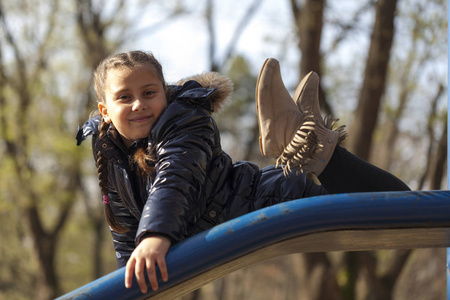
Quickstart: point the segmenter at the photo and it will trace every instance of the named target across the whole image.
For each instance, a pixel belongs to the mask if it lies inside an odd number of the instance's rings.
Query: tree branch
[[[430,170],[431,170],[430,179],[430,188],[433,190],[437,190],[441,189],[441,184],[444,172],[446,168],[447,156],[447,147],[448,149],[447,140],[448,131],[447,120],[447,112],[444,116],[443,126],[443,130],[440,138],[438,143],[438,147],[433,161]]]
[[[255,0],[248,8],[246,12],[239,22],[235,30],[229,43],[222,62],[220,65],[220,70],[222,70],[227,62],[230,58],[235,50],[238,43],[240,37],[249,23],[252,17],[256,12],[257,10],[262,4],[264,0]]]
[[[376,2],[375,0],[367,0],[367,2],[362,5],[355,13],[351,21],[345,24],[334,22],[334,25],[340,26],[342,30],[335,38],[332,42],[330,48],[329,53],[333,52],[338,46],[342,40],[344,40],[349,33],[354,29],[359,22],[360,15],[370,9],[372,9]],[[333,24],[333,21],[329,23]]]
[[[391,261],[393,261],[392,262],[389,267],[385,274],[381,277],[381,280],[385,286],[391,290],[392,290],[396,283],[399,278],[399,276],[408,260],[412,253],[412,250],[407,249],[409,250],[395,250],[394,252],[394,256]]]
[[[427,151],[427,157],[424,171],[419,181],[418,190],[422,190],[429,173],[432,162],[434,149],[435,138],[434,131],[434,121],[436,117],[436,110],[437,104],[444,90],[444,86],[440,83],[436,94],[433,98],[431,102],[431,108],[428,117],[426,126],[429,138],[429,143]]]
[[[209,58],[210,64],[210,70],[213,71],[218,71],[219,67],[217,65],[215,61],[216,49],[215,35],[215,31],[213,23],[213,0],[207,0],[205,15],[207,23],[207,29],[209,38],[208,49]]]
[[[35,69],[30,77],[32,82],[39,76],[39,72],[45,67],[46,63],[46,54],[48,53],[47,48],[49,42],[54,30],[56,22],[56,17],[58,10],[59,0],[54,0],[51,2],[52,8],[50,14],[48,18],[49,22],[47,30],[42,41],[38,47],[37,54],[37,63]]]
[[[290,0],[291,11],[292,11],[294,18],[294,19],[296,23],[300,18],[302,12],[301,7],[301,6],[296,3],[296,0]],[[298,26],[297,27],[298,29]]]

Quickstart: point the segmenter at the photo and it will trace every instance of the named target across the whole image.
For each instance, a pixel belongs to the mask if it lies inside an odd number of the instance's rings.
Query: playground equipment
[[[166,259],[170,280],[165,283],[159,279],[160,288],[156,293],[150,290],[146,295],[141,293],[135,281],[131,290],[124,287],[124,267],[58,298],[59,300],[74,299],[174,299],[195,290],[203,285],[239,269],[267,259],[282,255],[304,252],[351,251],[385,249],[406,249],[450,246],[450,191],[421,191],[417,192],[393,192],[338,194],[300,199],[265,208],[224,223],[174,245],[168,253]]]

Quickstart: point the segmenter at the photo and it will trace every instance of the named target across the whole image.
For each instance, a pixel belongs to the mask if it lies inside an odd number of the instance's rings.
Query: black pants
[[[409,187],[399,179],[393,175],[359,158],[340,146],[337,146],[327,166],[324,170],[318,177],[324,188],[331,194],[340,193],[363,192],[401,191],[410,191]]]

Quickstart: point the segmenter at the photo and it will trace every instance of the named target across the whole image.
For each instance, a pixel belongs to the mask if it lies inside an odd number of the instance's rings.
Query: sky
[[[183,77],[208,70],[207,50],[208,40],[205,20],[202,15],[205,6],[197,6],[193,14],[180,18],[150,35],[144,36],[127,46],[152,51],[162,64],[168,81],[175,81]],[[263,64],[265,58],[272,56],[278,56],[279,47],[275,46],[273,42],[267,41],[266,37],[271,36],[276,39],[282,29],[290,27],[290,13],[286,6],[288,1],[272,1],[262,0],[260,7],[240,39],[237,48],[238,52],[245,53],[251,64],[257,68]],[[217,31],[216,38],[218,43],[219,55],[224,55],[225,48],[230,40],[236,25],[236,20],[240,19],[246,8],[250,5],[252,1],[242,0],[239,5],[240,9],[236,10],[234,4],[216,11],[215,27]],[[157,22],[157,18],[143,22],[140,26],[144,27]],[[192,7],[193,0],[184,2]],[[268,20],[265,19],[270,16]]]

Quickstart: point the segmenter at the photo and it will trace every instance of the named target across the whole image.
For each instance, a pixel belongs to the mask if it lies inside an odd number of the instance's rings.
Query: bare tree
[[[321,40],[323,25],[323,17],[326,0],[310,0],[302,1],[303,4],[299,4],[297,0],[290,0],[291,10],[293,14],[298,36],[298,40],[299,52],[301,53],[300,70],[301,78],[312,70],[321,76],[322,72],[321,66],[322,62],[321,47]],[[304,288],[309,299],[339,299],[339,289],[336,280],[336,276],[326,253],[306,253],[302,255],[305,266],[300,278],[306,282]],[[325,93],[320,85],[319,96],[321,109],[328,114],[332,113],[331,108],[325,100]],[[308,276],[313,273],[315,276]]]
[[[325,0],[310,0],[302,1],[303,4],[299,4],[297,0],[290,0],[291,8],[293,15],[298,37],[298,47],[301,54],[300,67],[300,76],[301,78],[311,71],[316,72],[320,77],[322,74],[322,54],[320,50],[323,26],[323,15],[326,2]],[[327,114],[332,114],[332,109],[326,100],[322,85],[319,88],[319,99],[321,109]]]
[[[419,85],[417,83],[417,75],[432,55],[431,47],[432,41],[427,42],[431,45],[422,52],[416,50],[420,47],[419,43],[424,41],[426,24],[419,18],[418,13],[412,17],[413,26],[409,35],[411,38],[411,47],[405,60],[399,63],[402,67],[396,70],[395,66],[391,67],[391,77],[398,76],[399,85],[398,104],[396,108],[392,108],[386,113],[388,120],[388,127],[385,134],[386,138],[385,145],[380,149],[381,155],[379,155],[380,167],[387,170],[390,169],[394,156],[396,141],[400,132],[399,124],[403,117],[404,113],[412,94],[414,94],[415,90]],[[435,111],[437,103],[443,92],[442,84],[438,90],[437,94],[432,102],[430,114],[430,118],[435,115]],[[428,133],[431,141],[433,140],[434,132],[428,123]],[[430,147],[429,152],[432,150]]]
[[[37,250],[37,256],[39,262],[42,282],[38,294],[39,298],[46,299],[55,297],[60,291],[60,285],[59,278],[56,273],[55,259],[58,245],[58,237],[67,220],[73,204],[73,197],[68,199],[54,199],[60,203],[58,213],[51,227],[45,224],[41,208],[42,200],[38,182],[40,169],[37,164],[35,155],[32,151],[36,150],[30,135],[33,124],[36,120],[32,117],[35,113],[32,109],[36,98],[34,92],[41,83],[39,78],[46,72],[48,47],[55,25],[55,19],[58,12],[58,1],[51,1],[47,21],[46,32],[42,35],[40,41],[35,35],[36,50],[32,60],[26,56],[18,37],[20,32],[12,29],[8,22],[4,6],[0,2],[0,23],[2,27],[2,33],[6,39],[6,46],[12,50],[14,62],[9,65],[13,68],[6,68],[6,61],[2,61],[1,87],[2,93],[0,104],[0,121],[1,127],[0,135],[6,146],[6,156],[14,166],[14,174],[11,175],[19,188],[12,191],[28,222],[30,232]],[[62,181],[55,183],[54,187],[64,190],[75,191],[80,184],[80,176],[77,161],[73,159],[74,164],[61,171],[65,176],[61,177]],[[15,105],[8,103],[4,95],[5,88],[10,88],[18,102],[18,107],[13,118],[5,111]],[[13,125],[15,129],[15,136],[10,135],[8,130]],[[8,69],[12,70],[10,72],[4,71]]]
[[[206,10],[205,13],[206,19],[209,38],[209,45],[208,47],[209,51],[210,71],[218,72],[219,71],[223,72],[226,64],[230,59],[234,55],[235,49],[239,41],[241,35],[245,30],[248,24],[260,6],[262,5],[263,1],[259,0],[255,0],[249,5],[241,19],[237,21],[237,25],[235,28],[231,38],[226,47],[225,54],[221,61],[218,60],[217,55],[217,51],[216,30],[214,24],[215,17],[214,16],[214,0],[207,0]]]
[[[394,20],[397,4],[397,0],[382,0],[376,2],[376,10],[375,21],[371,38],[371,42],[366,62],[366,66],[363,83],[361,90],[351,134],[349,140],[349,147],[353,153],[363,159],[368,160],[372,143],[372,135],[376,126],[382,97],[384,92],[390,55],[394,33]]]
[[[442,182],[448,161],[447,160],[447,150],[448,146],[447,143],[448,135],[447,114],[445,114],[441,123],[442,125],[442,133],[439,139],[438,146],[435,153],[434,159],[431,160],[430,165],[431,163],[430,170],[430,188],[433,190],[438,190],[442,188]]]
[[[109,42],[105,35],[112,20],[103,21],[101,7],[95,7],[91,0],[84,0],[80,1],[74,1],[76,6],[76,13],[77,27],[80,33],[80,39],[82,43],[83,57],[84,63],[88,69],[93,70],[100,62],[104,58],[112,52],[117,46],[119,41]],[[86,185],[82,185],[83,198],[86,209],[87,215],[93,227],[94,243],[92,249],[93,280],[103,275],[103,261],[101,253],[102,245],[105,238],[104,234],[105,230],[105,222],[99,199],[100,195],[93,195],[88,192]],[[81,83],[84,88],[83,96],[81,97],[82,103],[80,111],[78,124],[82,124],[89,113],[89,110],[95,101],[89,88],[93,77],[89,77],[85,82]],[[116,16],[121,9],[123,9],[124,3],[120,1],[112,15]]]
[[[442,154],[436,155],[436,153],[443,150],[436,150],[435,143],[435,124],[438,118],[436,118],[437,114],[437,105],[440,98],[444,91],[444,88],[442,84],[440,84],[437,92],[431,102],[431,108],[428,116],[426,125],[428,137],[430,141],[428,147],[426,157],[426,162],[425,169],[419,181],[417,189],[421,191],[424,187],[426,180],[430,178],[430,174],[435,174],[438,172],[438,168],[442,170],[445,164],[444,164],[442,159],[434,159],[434,157],[441,157]],[[445,119],[443,123],[444,130],[443,135],[446,134],[447,120]],[[441,146],[439,147],[446,147],[441,144],[442,136],[439,143]],[[431,168],[435,169],[431,172],[430,170]],[[439,167],[438,167],[437,163],[440,163]],[[432,182],[436,182],[433,179]],[[435,186],[433,183],[431,186]],[[442,180],[442,177],[439,179]]]

